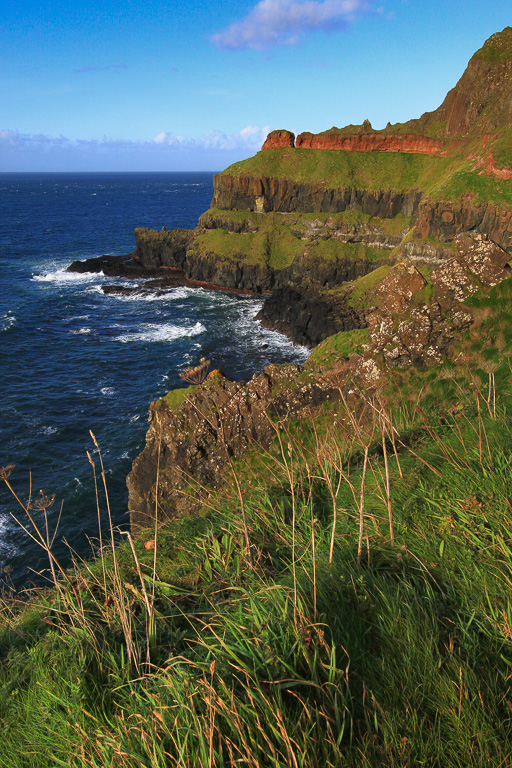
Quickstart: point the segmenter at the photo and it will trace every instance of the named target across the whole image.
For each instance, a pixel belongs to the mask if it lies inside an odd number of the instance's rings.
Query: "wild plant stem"
[[[369,449],[369,445],[366,445],[365,448],[362,477],[361,482],[360,502],[359,509],[359,536],[358,543],[357,564],[360,565],[362,556],[364,528],[364,513],[365,491],[365,484],[368,461]]]

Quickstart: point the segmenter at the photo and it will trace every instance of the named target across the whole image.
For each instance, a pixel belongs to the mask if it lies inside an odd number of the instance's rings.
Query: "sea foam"
[[[14,326],[16,322],[16,318],[13,312],[9,311],[0,316],[0,332],[5,332],[9,330]]]
[[[36,282],[40,282],[61,284],[76,283],[74,284],[85,283],[105,277],[103,272],[95,273],[86,272],[82,273],[69,272],[62,268],[52,271],[33,275],[31,279]]]
[[[123,334],[116,336],[113,340],[123,343],[136,342],[166,342],[173,341],[180,338],[195,336],[205,332],[206,328],[202,323],[198,322],[193,326],[178,326],[172,323],[158,324],[146,323],[142,325],[140,330]]]

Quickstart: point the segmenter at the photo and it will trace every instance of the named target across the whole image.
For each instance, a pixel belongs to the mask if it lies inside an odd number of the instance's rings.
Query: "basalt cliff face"
[[[415,189],[404,193],[391,190],[372,190],[350,187],[330,186],[326,181],[310,182],[300,182],[285,178],[244,175],[239,176],[223,174],[214,176],[214,195],[211,207],[228,210],[253,210],[259,212],[337,213],[352,209],[359,210],[372,216],[383,218],[392,218],[401,213],[406,216],[412,215],[417,211],[421,196]]]
[[[393,218],[401,214],[411,218],[418,240],[432,239],[448,242],[461,233],[473,231],[488,235],[505,248],[512,248],[512,207],[491,202],[475,202],[469,194],[467,199],[432,201],[422,192],[416,189],[405,192],[390,190],[374,190],[340,187],[331,187],[325,182],[298,182],[288,179],[248,176],[216,175],[214,179],[214,194],[212,205],[225,210],[247,210],[261,212],[296,212],[335,213],[356,209],[377,218]]]
[[[326,368],[270,367],[246,384],[230,382],[217,375],[183,397],[170,396],[152,405],[146,447],[135,462],[128,480],[133,524],[146,525],[159,504],[159,519],[192,509],[187,488],[214,487],[226,478],[231,462],[255,445],[267,446],[275,433],[267,415],[273,413],[280,422],[304,418],[329,400],[337,399],[349,379],[362,389],[375,386],[389,368],[409,366],[430,367],[447,359],[462,360],[456,348],[462,333],[473,326],[476,316],[464,301],[478,291],[486,290],[508,278],[512,239],[512,28],[491,37],[471,60],[464,75],[436,111],[402,125],[390,125],[376,132],[368,122],[319,134],[272,131],[260,153],[215,175],[212,208],[201,216],[196,230],[135,230],[136,249],[129,259],[98,261],[97,268],[134,277],[152,277],[160,289],[182,282],[232,290],[259,292],[266,296],[258,320],[313,348],[339,337],[360,340]],[[160,489],[158,500],[153,490],[158,468]]]
[[[204,504],[209,490],[232,479],[232,462],[253,449],[267,449],[276,434],[277,424],[283,429],[291,420],[310,419],[327,403],[332,403],[356,390],[371,391],[384,376],[386,367],[438,365],[444,359],[453,357],[461,333],[472,325],[476,313],[464,303],[466,298],[496,285],[510,276],[509,254],[484,236],[462,236],[457,239],[455,253],[425,277],[412,260],[403,261],[388,269],[367,293],[371,303],[367,312],[368,335],[361,353],[338,359],[325,366],[305,365],[268,366],[247,383],[231,382],[215,371],[202,385],[192,387],[181,399],[178,390],[151,405],[145,448],[135,461],[128,479],[132,525],[136,528],[151,524],[157,508],[159,520],[192,513]],[[466,360],[460,354],[454,363],[464,365]],[[351,389],[342,394],[348,381]]]

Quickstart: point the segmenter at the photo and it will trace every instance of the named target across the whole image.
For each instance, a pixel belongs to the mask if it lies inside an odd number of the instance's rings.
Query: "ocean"
[[[98,441],[105,466],[114,524],[128,529],[126,478],[132,462],[144,445],[149,403],[183,383],[178,373],[205,355],[231,379],[246,380],[270,362],[303,362],[308,350],[296,346],[280,334],[262,328],[254,319],[263,298],[195,288],[177,288],[163,295],[103,294],[102,284],[132,284],[125,280],[94,274],[75,274],[64,271],[71,261],[106,254],[126,254],[134,250],[134,227],[172,228],[196,226],[199,215],[208,209],[213,192],[212,173],[73,173],[0,174],[0,357],[2,388],[0,402],[0,466],[15,464],[9,481],[23,501],[38,499],[40,491],[56,500],[48,512],[51,534],[61,516],[53,551],[66,566],[74,554],[87,557],[98,534],[96,505],[92,472],[86,451],[97,459],[90,429]],[[0,492],[0,580],[19,588],[45,578],[37,575],[47,567],[46,555],[12,518],[12,512],[25,524],[24,513],[3,483]],[[43,513],[34,506],[31,511],[40,526],[43,522]]]

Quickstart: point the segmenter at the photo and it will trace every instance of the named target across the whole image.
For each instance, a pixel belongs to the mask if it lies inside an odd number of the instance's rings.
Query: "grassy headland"
[[[512,618],[511,427],[511,280],[472,301],[483,321],[461,340],[464,366],[445,365],[425,371],[394,371],[385,387],[372,393],[353,392],[345,402],[325,404],[304,420],[276,429],[276,438],[268,451],[254,449],[230,468],[221,489],[190,488],[205,500],[201,514],[172,521],[113,549],[107,542],[94,559],[60,575],[55,586],[21,603],[3,596],[0,632],[0,752],[5,768],[65,766],[319,766],[506,766],[512,749]],[[364,342],[364,331],[325,340],[314,352],[310,364],[330,377],[340,375],[328,366]],[[25,501],[15,474],[3,475]],[[247,521],[250,549],[244,536],[243,519]],[[100,493],[100,506],[105,513],[106,493]]]
[[[298,182],[325,183],[326,187],[345,187],[378,191],[390,189],[399,192],[406,192],[414,189],[422,192],[434,201],[441,200],[460,200],[461,194],[470,193],[476,202],[491,201],[500,204],[512,205],[512,195],[510,181],[482,174],[474,159],[468,157],[473,143],[477,146],[478,142],[472,141],[462,150],[456,150],[446,157],[429,156],[420,154],[381,152],[346,152],[334,150],[304,149],[300,148],[265,150],[246,160],[234,164],[225,170],[222,175],[244,175],[283,178]],[[503,146],[499,143],[500,160],[508,160],[508,140],[503,139]]]

